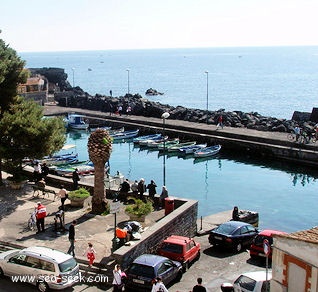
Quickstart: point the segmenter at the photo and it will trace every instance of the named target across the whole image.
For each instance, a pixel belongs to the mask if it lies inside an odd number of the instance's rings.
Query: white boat
[[[211,146],[209,147],[205,147],[194,152],[194,157],[207,157],[215,155],[220,151],[221,147],[222,146],[218,144],[218,145]]]
[[[109,135],[113,138],[114,141],[117,140],[129,139],[133,138],[137,136],[139,132],[139,129],[135,130],[130,130],[116,133],[112,134]]]
[[[148,147],[158,149],[160,151],[164,150],[165,147],[166,151],[169,147],[179,144],[179,138],[174,138],[172,139],[168,139],[164,141],[162,141],[158,143],[147,145]]]
[[[178,152],[181,147],[190,146],[195,145],[196,143],[196,141],[188,141],[190,142],[185,142],[179,143],[175,145],[170,146],[167,148],[168,152]]]
[[[142,141],[156,138],[160,138],[163,136],[160,134],[152,134],[150,135],[146,135],[137,137],[133,139],[133,143],[137,144],[141,143],[139,142]]]
[[[64,119],[66,124],[66,127],[72,129],[83,130],[87,130],[89,126],[89,125],[85,120],[85,116],[76,114],[68,114],[67,118]]]
[[[156,142],[162,142],[165,138],[167,141],[168,137],[166,135],[164,138],[161,136],[158,137],[156,137],[151,139],[147,139],[139,141],[139,145],[142,146],[146,146],[149,144],[147,143]]]
[[[181,152],[183,154],[192,154],[196,151],[201,149],[207,147],[207,144],[196,144],[194,145],[184,146],[180,148],[179,147],[179,152]]]

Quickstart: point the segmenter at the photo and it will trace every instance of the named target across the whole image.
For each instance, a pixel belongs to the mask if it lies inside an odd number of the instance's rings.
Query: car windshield
[[[180,245],[166,242],[165,244],[164,242],[161,248],[162,251],[173,253],[181,254],[183,249],[182,250],[182,246]]]
[[[232,234],[236,229],[236,227],[230,224],[222,224],[216,228],[215,231],[222,234]]]
[[[133,263],[129,269],[128,273],[131,274],[148,278],[152,279],[155,278],[154,268],[150,266],[142,265],[134,263]]]
[[[262,235],[258,235],[255,239],[255,244],[260,245],[262,245],[265,239],[267,239],[268,240],[270,245],[274,244],[273,243],[273,238],[271,237],[264,236]]]
[[[256,281],[248,277],[241,275],[234,283],[234,285],[236,285],[247,290],[248,291],[254,291],[255,285],[256,285]]]
[[[77,265],[77,263],[75,259],[74,258],[70,258],[70,259],[64,262],[59,264],[59,268],[62,273],[69,272],[67,271],[72,271]]]

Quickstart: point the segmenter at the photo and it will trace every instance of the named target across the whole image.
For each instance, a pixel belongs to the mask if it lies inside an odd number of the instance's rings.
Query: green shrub
[[[139,199],[131,198],[129,199],[131,199],[135,202],[134,203],[126,207],[125,212],[128,214],[137,215],[135,216],[141,217],[141,216],[150,214],[153,210],[152,202],[150,201],[145,202]]]
[[[79,198],[85,199],[89,197],[90,196],[90,192],[86,189],[82,187],[76,190],[72,190],[74,191],[69,192],[68,197],[70,199],[74,198],[78,198],[81,199]]]

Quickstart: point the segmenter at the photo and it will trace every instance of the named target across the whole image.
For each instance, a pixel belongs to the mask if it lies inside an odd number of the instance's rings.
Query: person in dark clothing
[[[127,179],[122,183],[121,188],[121,190],[119,191],[127,193],[130,191],[130,184],[128,179]]]
[[[73,185],[73,189],[76,190],[78,189],[78,182],[80,179],[77,167],[73,172],[72,175]]]
[[[70,246],[68,252],[68,254],[72,254],[73,257],[75,257],[75,244],[74,246],[75,242],[75,225],[78,223],[76,222],[78,221],[74,220],[73,221],[69,228],[69,235],[68,237],[70,242]]]
[[[145,181],[142,177],[138,183],[138,189],[139,197],[142,201],[143,199],[143,195],[145,191]]]
[[[44,180],[49,173],[49,167],[45,164],[47,163],[43,163],[42,168],[42,173],[41,171],[42,177],[43,179],[44,177]]]
[[[202,284],[202,278],[198,277],[200,278],[197,278],[197,285],[194,286],[192,290],[192,292],[205,292],[207,291],[205,287]]]
[[[151,180],[150,184],[147,185],[147,189],[149,190],[149,197],[153,199],[156,193],[156,187],[157,187],[156,183],[152,180]]]
[[[239,215],[239,211],[237,206],[236,205],[233,209],[232,214],[232,220],[234,221],[238,221],[240,220]]]

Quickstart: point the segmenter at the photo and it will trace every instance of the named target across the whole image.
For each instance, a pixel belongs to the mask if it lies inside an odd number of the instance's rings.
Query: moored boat
[[[211,147],[205,147],[194,152],[194,157],[207,157],[215,155],[221,150],[221,145],[217,144],[219,145],[209,146]]]
[[[168,148],[168,152],[175,152],[180,151],[178,150],[182,147],[195,145],[196,143],[196,141],[187,141],[189,142],[184,142],[176,144],[177,145],[173,145],[169,147]]]
[[[193,154],[194,152],[206,147],[207,147],[207,144],[196,144],[194,145],[184,146],[178,149],[182,154]]]
[[[133,139],[133,143],[138,144],[142,141],[151,139],[160,138],[163,136],[160,134],[152,134],[150,135],[146,135],[137,137]]]
[[[87,123],[86,122],[84,118],[85,118],[85,116],[76,114],[68,114],[67,118],[65,118],[65,121],[67,128],[71,129],[82,130],[86,130],[89,128],[89,124]]]
[[[168,138],[166,135],[165,137],[159,136],[161,137],[156,137],[151,139],[147,139],[139,141],[139,145],[142,146],[148,146],[148,143],[157,142],[163,142],[163,141],[168,139]]]
[[[175,138],[167,140],[164,142],[162,142],[157,145],[157,149],[160,151],[163,151],[165,149],[167,150],[168,148],[178,144],[180,143],[179,138]]]
[[[111,132],[110,136],[114,139],[112,140],[118,140],[129,139],[133,138],[137,136],[139,132],[139,129],[135,130],[131,130],[115,133],[112,134]]]

